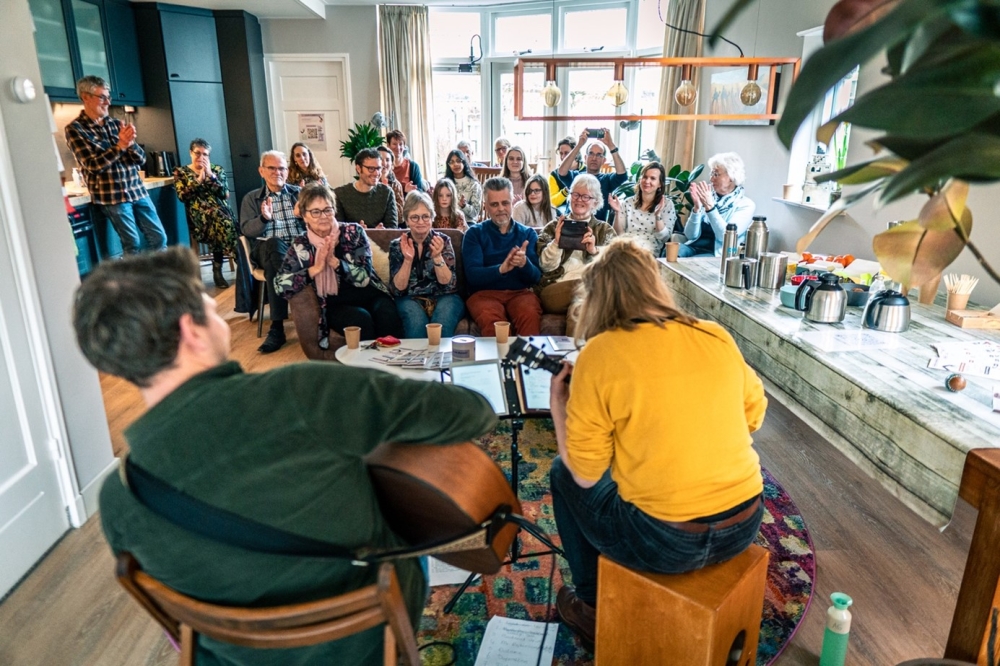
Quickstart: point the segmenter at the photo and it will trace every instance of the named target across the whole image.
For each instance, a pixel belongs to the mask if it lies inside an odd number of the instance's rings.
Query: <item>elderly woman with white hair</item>
[[[676,239],[682,242],[679,253],[680,257],[703,256],[721,256],[724,232],[728,224],[736,224],[739,242],[743,242],[755,211],[755,203],[744,194],[745,170],[744,163],[736,152],[715,154],[709,158],[710,182],[693,182],[690,191],[695,205],[685,225],[683,236]]]
[[[569,189],[570,215],[560,217],[548,223],[539,234],[536,247],[543,276],[536,288],[545,314],[567,314],[566,334],[572,336],[575,328],[575,312],[570,308],[583,270],[616,235],[612,227],[594,216],[603,207],[604,201],[600,183],[595,176],[588,174],[578,174],[574,179]],[[567,224],[585,224],[585,229],[578,241],[579,249],[570,248],[568,243],[560,243]]]

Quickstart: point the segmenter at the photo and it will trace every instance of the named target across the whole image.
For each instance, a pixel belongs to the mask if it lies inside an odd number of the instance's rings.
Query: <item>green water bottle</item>
[[[851,614],[848,608],[853,602],[851,598],[843,593],[836,592],[830,595],[833,605],[827,610],[827,621],[820,659],[820,666],[844,666],[848,648],[849,634],[851,622]]]

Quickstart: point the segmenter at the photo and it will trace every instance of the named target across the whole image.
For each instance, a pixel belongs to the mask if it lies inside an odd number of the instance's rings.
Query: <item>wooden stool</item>
[[[685,574],[675,575],[645,573],[632,570],[601,556],[599,560],[595,664],[602,666],[649,664],[669,664],[673,666],[754,666],[757,652],[769,552],[760,546],[751,545],[747,550],[729,561]]]

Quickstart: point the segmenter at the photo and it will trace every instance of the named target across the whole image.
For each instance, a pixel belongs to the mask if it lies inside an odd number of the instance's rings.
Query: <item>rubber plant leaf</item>
[[[670,169],[667,175],[671,178],[676,178],[679,173],[681,172],[682,168],[680,164],[674,164]]]
[[[950,141],[914,160],[903,170],[891,177],[880,197],[880,205],[892,202],[912,192],[934,186],[939,182],[953,176],[978,182],[988,182],[1000,179],[1000,137],[981,134],[966,134]]]
[[[834,5],[827,15],[824,26],[823,41],[827,43],[869,26],[893,9],[899,2],[899,0],[842,0]]]
[[[966,206],[969,189],[969,185],[965,182],[957,179],[951,179],[936,195],[931,197],[921,209],[918,219],[922,226],[931,231],[945,231],[958,232],[960,236],[964,234],[964,229],[965,217],[968,216],[969,227],[971,230],[971,213]],[[967,240],[968,236],[964,235],[963,240]]]
[[[908,161],[895,157],[880,157],[870,161],[850,166],[835,172],[821,175],[816,178],[816,182],[836,181],[842,185],[855,185],[885,178],[901,171],[906,167]]]
[[[857,65],[868,61],[886,49],[907,38],[923,21],[932,21],[943,15],[951,5],[970,0],[904,0],[879,21],[865,29],[829,43],[807,60],[789,95],[785,108],[777,127],[779,139],[789,149],[799,127],[813,112],[816,106],[833,86]]]

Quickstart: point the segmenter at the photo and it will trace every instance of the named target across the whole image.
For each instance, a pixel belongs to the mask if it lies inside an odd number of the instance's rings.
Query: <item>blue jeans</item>
[[[557,456],[551,466],[550,479],[556,524],[578,597],[591,606],[596,606],[597,590],[598,556],[602,554],[626,567],[648,572],[673,574],[687,572],[730,559],[740,553],[752,544],[758,532],[763,512],[763,501],[750,518],[720,530],[711,526],[713,520],[720,521],[743,510],[757,499],[751,499],[715,516],[697,521],[710,523],[709,530],[699,533],[686,532],[650,516],[620,497],[617,484],[608,470],[596,485],[588,489],[579,486],[562,460]]]
[[[679,246],[678,257],[702,257],[715,256],[711,251],[706,252],[703,248],[698,248],[692,245],[682,244]]]
[[[167,242],[167,238],[161,222],[151,200],[148,195],[136,201],[109,205],[100,205],[101,209],[111,222],[113,227],[121,239],[124,254],[135,254],[139,252],[141,243],[140,230],[145,240],[146,249],[157,251],[165,249]]]
[[[440,323],[442,327],[442,337],[452,337],[459,322],[464,314],[465,308],[463,301],[457,294],[449,294],[437,297],[434,311],[432,316],[428,318],[422,306],[416,301],[408,297],[396,297],[396,306],[403,324],[405,338],[426,338],[426,324],[431,323]]]

